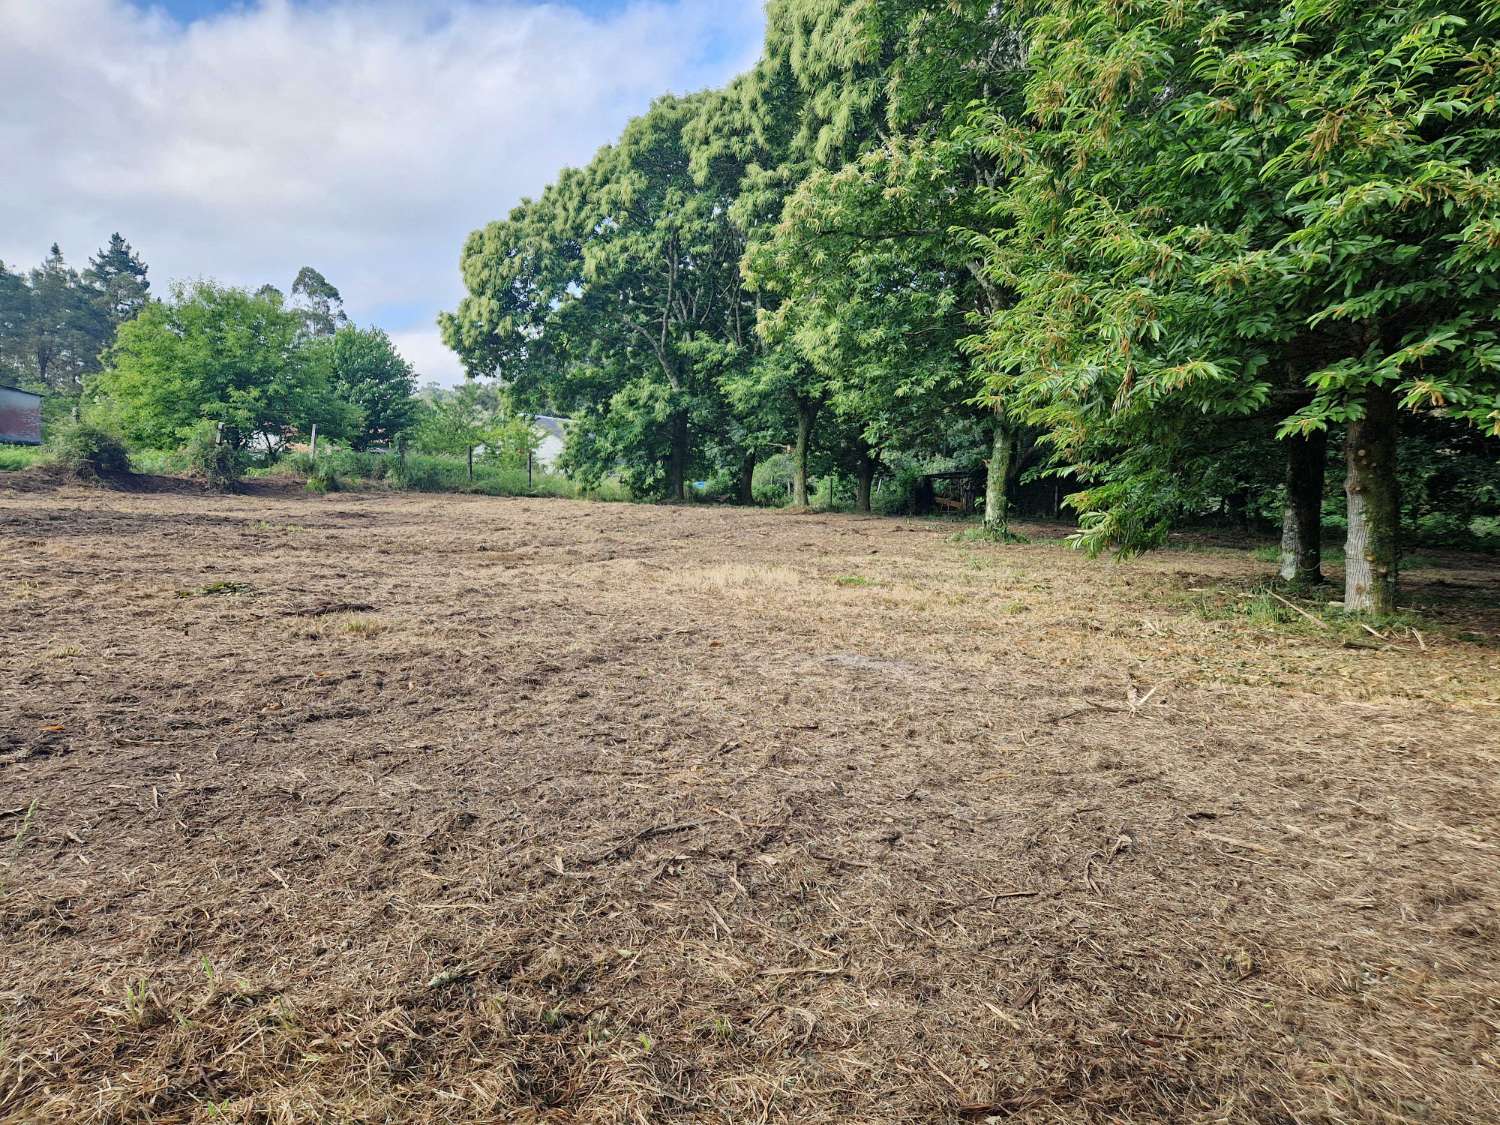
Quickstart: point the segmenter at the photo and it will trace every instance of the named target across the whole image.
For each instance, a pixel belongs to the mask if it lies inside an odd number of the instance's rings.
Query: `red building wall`
[[[7,387],[0,387],[0,442],[38,444],[42,441],[41,411],[42,397]]]

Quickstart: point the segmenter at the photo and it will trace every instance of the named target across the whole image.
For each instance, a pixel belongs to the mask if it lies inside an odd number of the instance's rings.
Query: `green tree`
[[[109,244],[90,259],[90,264],[83,274],[83,281],[95,291],[95,299],[112,330],[140,313],[149,300],[148,268],[126,240],[117,232],[111,235]]]
[[[1160,541],[1202,442],[1204,416],[1278,421],[1289,446],[1287,530],[1291,573],[1316,573],[1317,434],[1341,425],[1346,433],[1350,537],[1346,549],[1346,608],[1384,612],[1394,606],[1397,565],[1395,449],[1400,410],[1435,410],[1492,429],[1496,421],[1494,146],[1493,14],[1479,4],[1404,3],[1363,7],[1325,0],[1295,7],[1182,8],[1164,3],[1126,8],[1081,0],[1039,7],[1029,29],[1027,112],[989,114],[981,146],[1014,174],[992,197],[996,226],[987,248],[989,275],[1018,295],[1013,305],[993,314],[977,345],[997,392],[1013,398],[1090,487],[1078,495],[1085,546],[1133,549]]]
[[[273,452],[295,433],[307,433],[313,424],[330,436],[343,436],[357,420],[357,411],[335,392],[327,364],[301,342],[301,318],[275,299],[204,281],[173,287],[170,301],[150,303],[138,317],[123,325],[94,386],[97,394],[113,403],[126,434],[144,445],[165,449],[185,442],[204,418],[222,426],[222,440],[238,450],[259,439]]]
[[[427,407],[414,434],[417,447],[427,452],[465,456],[468,480],[473,481],[475,451],[481,447],[494,445],[503,441],[509,419],[498,391],[470,379],[455,388],[447,390],[429,386],[425,395]]]
[[[82,390],[85,375],[97,369],[100,352],[109,339],[111,327],[88,284],[66,262],[58,245],[54,243],[42,265],[28,272],[24,319],[19,322],[19,334],[7,350],[15,356],[23,380],[56,395],[76,400]]]
[[[310,337],[332,336],[348,322],[340,292],[317,270],[309,266],[303,266],[293,281],[288,307],[297,313],[302,321],[304,334]]]
[[[723,361],[724,324],[738,313],[738,259],[742,244],[718,201],[695,183],[683,132],[699,101],[666,96],[627,126],[619,142],[602,150],[586,169],[566,172],[541,197],[470,237],[462,260],[469,293],[455,313],[440,318],[445,338],[475,375],[502,375],[528,409],[555,409],[576,418],[578,437],[568,454],[583,479],[595,479],[618,468],[634,491],[682,501],[706,429],[724,416],[717,372]]]
[[[389,443],[412,425],[416,416],[416,375],[384,331],[376,327],[362,329],[345,324],[331,336],[317,338],[307,345],[328,368],[333,389],[340,399],[358,410],[359,421],[347,434],[354,449],[363,450],[376,443]]]

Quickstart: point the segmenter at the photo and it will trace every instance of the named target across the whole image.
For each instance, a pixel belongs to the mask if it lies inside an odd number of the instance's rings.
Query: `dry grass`
[[[1029,546],[967,546],[920,522],[455,497],[130,495],[32,484],[0,495],[0,555],[12,591],[0,618],[0,1122],[1041,1121],[1475,1122],[1500,1120],[1500,814],[1495,562],[1456,558],[1422,574],[1426,617],[1379,633],[1280,617],[1256,592],[1266,569],[1243,552],[1167,552],[1123,566],[1086,562],[1031,528]]]

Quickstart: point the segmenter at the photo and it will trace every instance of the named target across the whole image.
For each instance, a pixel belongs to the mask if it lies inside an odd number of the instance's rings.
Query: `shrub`
[[[48,445],[49,459],[69,472],[79,477],[94,478],[104,474],[128,473],[130,469],[129,450],[120,434],[108,426],[92,421],[68,420],[55,427]]]
[[[320,493],[339,491],[342,486],[339,468],[334,457],[315,459],[307,476],[305,487],[308,491]]]
[[[789,503],[791,484],[794,472],[793,458],[785,453],[777,453],[755,465],[752,481],[752,492],[755,503],[760,506],[779,507]]]
[[[216,424],[206,421],[195,429],[183,451],[183,456],[188,472],[218,490],[228,490],[243,476],[245,469],[245,454],[227,442],[219,441]]]

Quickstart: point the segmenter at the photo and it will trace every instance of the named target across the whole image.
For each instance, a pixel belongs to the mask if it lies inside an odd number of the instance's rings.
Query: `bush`
[[[305,487],[310,492],[323,493],[339,491],[343,485],[335,457],[313,459],[311,469],[307,472]]]
[[[777,453],[756,464],[752,480],[752,492],[754,501],[758,506],[781,507],[790,503],[791,485],[794,474],[794,459],[787,453]]]
[[[243,476],[245,469],[245,453],[226,442],[219,441],[216,424],[205,421],[195,429],[183,451],[183,459],[189,474],[203,480],[213,488],[224,491],[230,488]]]
[[[48,445],[48,455],[51,462],[80,477],[93,478],[106,474],[121,474],[130,472],[129,452],[124,440],[118,432],[108,426],[92,421],[66,420],[55,427]]]

